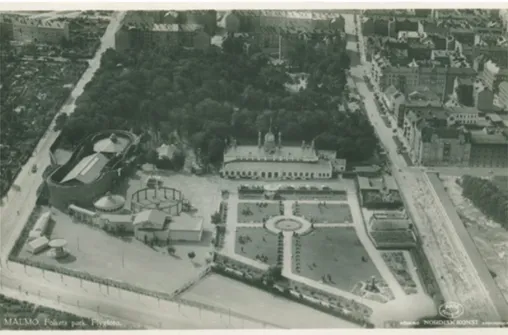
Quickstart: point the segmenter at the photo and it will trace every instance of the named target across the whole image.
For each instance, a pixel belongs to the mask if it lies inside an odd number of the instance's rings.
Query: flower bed
[[[408,265],[404,256],[403,252],[397,251],[392,252],[381,252],[382,257],[386,263],[400,285],[403,289],[405,293],[409,295],[418,293],[417,291],[416,284],[409,272]]]

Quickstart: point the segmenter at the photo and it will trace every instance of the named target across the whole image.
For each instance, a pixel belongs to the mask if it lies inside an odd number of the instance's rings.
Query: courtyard
[[[319,228],[306,235],[298,236],[293,237],[292,242],[292,272],[299,275],[337,288],[348,292],[352,292],[355,286],[362,281],[368,281],[374,276],[378,282],[382,281],[382,277],[359,240],[354,229],[350,227],[335,228]]]
[[[58,267],[86,273],[95,276],[123,282],[149,290],[167,293],[172,293],[190,281],[194,280],[205,267],[211,251],[210,246],[190,245],[173,245],[175,252],[170,255],[163,248],[151,247],[132,237],[122,237],[113,236],[100,229],[73,220],[63,213],[53,209],[54,213],[52,217],[54,222],[47,235],[51,239],[63,238],[68,242],[66,249],[69,253],[68,257],[58,260],[50,256],[48,251],[35,255],[29,254],[26,244],[19,254],[19,258],[32,260]],[[188,252],[194,252],[196,257],[191,260],[188,256]]]
[[[260,226],[261,227],[238,227],[236,232],[235,251],[236,254],[270,265],[275,265],[277,262],[279,245],[278,244],[278,236],[272,233]]]
[[[238,223],[262,223],[271,217],[274,216],[283,214],[284,210],[282,206],[282,214],[281,209],[279,202],[270,202],[264,201],[262,202],[238,202]]]
[[[195,209],[193,214],[204,218],[202,242],[172,242],[171,246],[175,252],[169,253],[165,245],[151,247],[137,240],[131,236],[115,236],[107,233],[102,229],[82,223],[74,222],[67,214],[54,210],[54,223],[47,235],[49,239],[62,238],[68,242],[66,248],[70,255],[66,259],[58,261],[45,252],[37,255],[29,254],[26,244],[19,254],[19,257],[90,274],[95,276],[124,282],[150,290],[171,293],[194,279],[204,270],[211,258],[213,232],[215,228],[210,221],[211,215],[217,210],[221,197],[221,179],[200,177],[170,173],[164,173],[160,177],[164,184],[181,190],[185,198],[189,200]],[[115,188],[114,193],[123,195],[126,199],[125,212],[130,208],[131,195],[138,190],[145,187],[145,181],[148,176],[147,172],[139,171]],[[196,255],[191,261],[188,255],[192,252]]]
[[[352,223],[352,217],[350,208],[348,204],[331,204],[324,202],[317,203],[295,203],[293,207],[293,211],[294,215],[305,217],[305,218],[314,223]]]

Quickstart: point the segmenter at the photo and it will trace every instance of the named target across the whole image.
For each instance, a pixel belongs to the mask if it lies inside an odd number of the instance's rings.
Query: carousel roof
[[[119,195],[105,195],[98,200],[94,203],[94,207],[99,210],[106,211],[112,211],[117,210],[123,207],[125,203],[125,198]]]

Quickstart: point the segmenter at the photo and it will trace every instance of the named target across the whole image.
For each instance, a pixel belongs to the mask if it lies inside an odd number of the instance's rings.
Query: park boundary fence
[[[200,272],[197,277],[189,281],[184,285],[180,288],[176,290],[171,294],[171,298],[173,299],[182,294],[186,291],[193,287],[193,286],[199,282],[212,272],[211,271],[211,266],[207,266],[204,270]]]
[[[24,273],[31,277],[36,276],[40,276],[47,281],[58,281],[58,276],[61,283],[68,287],[73,286],[86,287],[86,292],[91,293],[89,290],[94,289],[100,294],[105,297],[114,295],[114,290],[109,290],[114,288],[118,295],[122,300],[127,299],[136,299],[137,302],[152,304],[160,308],[165,307],[177,306],[180,311],[180,305],[199,310],[199,314],[202,310],[206,310],[221,317],[228,316],[231,321],[232,316],[238,319],[248,321],[256,325],[262,325],[264,329],[268,325],[275,328],[282,328],[282,327],[235,312],[222,308],[215,307],[200,303],[193,302],[185,299],[170,299],[166,293],[162,298],[154,292],[147,294],[129,290],[115,286],[111,286],[70,275],[64,274],[25,264],[9,261],[6,268],[11,272]],[[66,297],[57,296],[58,304],[66,304],[71,306],[75,306],[81,309],[90,307],[75,301],[67,301]],[[47,305],[53,305],[55,297],[53,295],[42,290],[38,291],[39,301],[47,301],[53,303]],[[24,288],[21,284],[18,289],[20,294],[28,288]],[[156,325],[150,324],[145,325],[161,329],[161,324]],[[93,306],[97,313],[97,315],[101,315],[100,311],[98,306]],[[203,271],[203,274],[210,273],[211,267],[207,271]],[[26,297],[29,297],[27,292]]]
[[[174,300],[179,303],[197,308],[228,315],[235,316],[239,318],[251,321],[258,323],[262,323],[265,327],[268,326],[275,328],[282,329],[283,327],[272,323],[256,319],[246,315],[233,311],[229,309],[213,306],[206,304],[198,302],[192,301],[182,298],[177,298],[179,299]]]

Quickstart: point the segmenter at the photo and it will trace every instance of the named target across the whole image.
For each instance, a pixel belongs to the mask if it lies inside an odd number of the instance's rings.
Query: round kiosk
[[[95,209],[100,212],[110,213],[115,212],[120,210],[124,208],[125,202],[125,198],[120,195],[116,195],[106,194],[106,195],[98,199],[94,204]]]
[[[68,254],[66,250],[63,248],[67,245],[67,241],[64,239],[52,239],[48,244],[48,246],[52,249],[51,252],[52,256],[57,259],[66,257]]]

